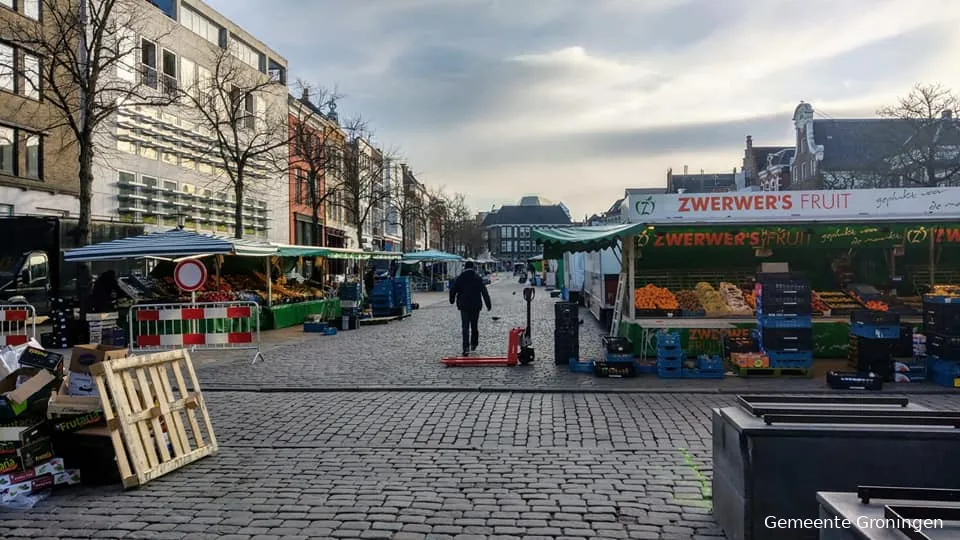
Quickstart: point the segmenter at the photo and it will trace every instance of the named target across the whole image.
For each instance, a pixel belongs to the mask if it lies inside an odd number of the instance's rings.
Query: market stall
[[[449,280],[455,278],[461,269],[464,259],[457,255],[437,250],[427,250],[423,251],[404,253],[402,260],[403,264],[426,265],[426,275],[423,282],[427,283],[427,289],[442,292],[446,287]],[[415,284],[415,288],[422,289],[422,287]]]
[[[627,291],[619,333],[632,339],[636,355],[655,355],[657,347],[649,328],[678,329],[686,346],[698,342],[748,338],[758,322],[754,292],[759,272],[787,272],[801,275],[810,282],[815,356],[836,358],[846,356],[850,344],[850,312],[866,309],[894,313],[906,324],[920,323],[920,296],[933,285],[957,283],[960,249],[960,206],[947,201],[960,201],[960,188],[921,188],[911,189],[758,193],[639,195],[626,198],[624,214],[632,224],[624,226],[535,230],[534,237],[544,245],[547,258],[562,251],[594,251],[614,245],[614,238],[624,238],[624,280]]]

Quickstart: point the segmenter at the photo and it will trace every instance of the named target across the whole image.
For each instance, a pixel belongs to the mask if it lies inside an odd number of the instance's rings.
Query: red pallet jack
[[[526,328],[520,327],[514,328],[509,331],[507,357],[453,357],[443,358],[442,363],[449,367],[490,366],[512,367],[521,364],[526,365],[533,361],[535,356],[532,344],[531,327],[531,303],[535,294],[535,288],[529,287],[523,290],[523,297],[527,304],[527,323]]]

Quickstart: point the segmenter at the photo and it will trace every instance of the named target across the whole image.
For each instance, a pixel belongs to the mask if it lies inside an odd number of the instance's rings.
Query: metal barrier
[[[2,304],[0,308],[0,346],[16,346],[25,344],[31,339],[36,339],[36,311],[34,307],[26,304]]]
[[[130,326],[130,336],[129,347],[131,352],[159,351],[189,347],[194,350],[256,349],[252,363],[256,363],[257,359],[264,360],[261,350],[260,329],[260,306],[254,302],[210,302],[212,303],[138,305],[131,308],[129,316]]]

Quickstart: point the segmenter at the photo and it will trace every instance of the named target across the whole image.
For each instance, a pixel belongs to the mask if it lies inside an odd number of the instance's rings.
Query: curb
[[[234,387],[201,385],[204,392],[301,393],[407,393],[412,392],[435,393],[505,393],[528,394],[629,394],[740,395],[751,394],[774,395],[851,395],[850,392],[824,389],[814,390],[752,389],[662,389],[594,389],[572,388],[521,388],[470,386],[458,387],[410,386],[354,386],[332,387],[288,387],[256,386]],[[956,390],[946,390],[873,392],[862,395],[905,396],[921,397],[931,395],[960,395]]]

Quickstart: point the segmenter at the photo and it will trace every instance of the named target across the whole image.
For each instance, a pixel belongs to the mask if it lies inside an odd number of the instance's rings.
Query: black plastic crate
[[[557,302],[554,304],[555,308],[555,316],[559,318],[562,317],[578,317],[579,313],[579,307],[577,303],[571,302]]]
[[[849,373],[843,372],[831,371],[826,374],[826,382],[831,388],[840,390],[844,389],[853,390],[865,390],[878,391],[882,390],[883,385],[883,381],[882,377],[878,376],[863,375],[855,373]]]
[[[874,339],[850,334],[849,349],[852,353],[857,352],[869,355],[893,355],[893,350],[900,340],[892,339]],[[912,354],[912,341],[911,343],[911,356]]]
[[[724,340],[726,350],[730,353],[748,353],[759,352],[759,346],[753,338],[748,336],[734,336],[736,337],[727,336]]]
[[[960,335],[960,304],[943,304],[924,302],[922,307],[924,331],[936,333],[944,335]]]
[[[862,324],[878,326],[887,326],[898,325],[901,323],[899,314],[895,313],[871,310],[861,309],[852,312],[850,316],[851,323],[856,324]]]
[[[606,363],[605,361],[597,361],[594,365],[594,375],[600,377],[618,377],[627,378],[634,377],[638,374],[634,363],[619,363],[611,365]]]
[[[800,351],[806,351],[813,350],[813,328],[802,329],[798,328],[762,328],[760,331],[760,341],[764,350],[783,351],[795,350]]]
[[[812,293],[812,288],[810,282],[803,279],[792,277],[787,277],[777,278],[772,275],[768,274],[759,276],[757,281],[760,288],[760,292],[759,296],[775,298],[778,297],[809,297]]]
[[[938,357],[941,359],[955,361],[960,360],[960,336],[949,336],[940,334],[926,333],[926,340],[927,354]]]
[[[913,357],[913,336],[914,328],[913,324],[905,323],[901,323],[900,328],[900,338],[893,343],[892,355],[895,357]]]
[[[631,353],[633,350],[633,345],[627,338],[618,336],[604,336],[602,339],[602,343],[605,349],[609,353]]]

